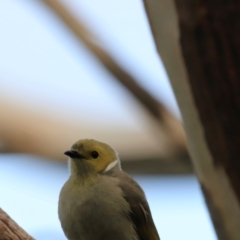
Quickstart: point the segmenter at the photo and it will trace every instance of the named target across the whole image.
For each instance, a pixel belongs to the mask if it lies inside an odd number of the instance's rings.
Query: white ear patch
[[[110,170],[118,164],[119,160],[120,159],[116,159],[116,160],[112,162],[108,165],[104,171],[105,172],[109,171]]]

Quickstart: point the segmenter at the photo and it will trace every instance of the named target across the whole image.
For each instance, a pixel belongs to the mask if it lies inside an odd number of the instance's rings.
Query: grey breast
[[[122,195],[122,191],[117,185],[117,179],[107,176],[99,176],[94,183],[87,185],[80,185],[70,191],[67,195],[68,196],[65,202],[61,202],[61,195],[60,198],[60,204],[61,208],[68,208],[68,216],[62,217],[59,214],[60,220],[64,218],[64,219],[61,223],[67,237],[71,240],[79,239],[84,240],[138,240],[137,235],[131,221],[128,217],[128,214],[130,210],[129,206]]]

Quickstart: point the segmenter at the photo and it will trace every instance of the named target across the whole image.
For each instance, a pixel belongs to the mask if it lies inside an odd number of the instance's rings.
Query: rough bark
[[[177,98],[182,115],[188,139],[188,144],[195,170],[201,184],[206,201],[219,239],[230,240],[239,240],[240,233],[239,229],[240,223],[240,160],[240,124],[240,52],[240,20],[239,16],[240,10],[240,1],[188,0],[175,0],[177,8],[176,12],[172,1],[166,0],[150,1],[152,0],[144,0],[145,6],[158,51],[164,63]],[[164,25],[157,20],[164,6],[168,6],[174,20],[173,30],[169,30],[167,19]],[[179,35],[180,33],[180,47],[179,44]],[[178,24],[176,16],[178,16]]]
[[[33,238],[26,232],[15,222],[0,208],[0,240],[34,240],[34,238]]]
[[[189,76],[189,82],[194,98],[205,132],[205,137],[210,150],[213,156],[215,166],[224,168],[230,180],[236,194],[240,201],[240,163],[239,159],[240,155],[240,30],[240,2],[230,0],[217,2],[212,0],[206,1],[200,0],[190,1],[176,0],[180,20],[181,42],[182,50]]]

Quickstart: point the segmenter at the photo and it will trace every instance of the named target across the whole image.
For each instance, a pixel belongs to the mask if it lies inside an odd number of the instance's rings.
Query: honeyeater
[[[70,149],[64,153],[69,157],[71,175],[60,191],[58,212],[61,225],[66,236],[70,240],[160,240],[159,236],[153,221],[149,206],[142,188],[126,173],[122,170],[118,154],[107,144],[91,139],[78,140]]]

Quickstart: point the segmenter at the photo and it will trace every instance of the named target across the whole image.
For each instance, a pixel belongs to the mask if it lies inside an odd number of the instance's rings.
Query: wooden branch
[[[239,98],[240,94],[240,54],[239,49],[240,5],[239,1],[230,0],[217,2],[212,0],[175,0],[177,8],[177,15],[172,1],[168,0],[144,0],[146,10],[158,51],[165,65],[177,98],[184,122],[190,152],[196,173],[201,184],[206,201],[219,239],[223,240],[239,240],[240,232],[240,164],[239,160],[240,154],[240,120],[239,116],[240,108]],[[168,21],[160,22],[159,17],[164,6],[169,6],[169,12],[164,9],[175,21],[173,29],[169,31]],[[178,16],[181,36],[180,40],[183,57],[180,49],[176,16]],[[186,64],[187,72],[183,63],[183,58]]]
[[[92,52],[108,71],[124,86],[145,106],[154,117],[161,121],[162,119],[161,109],[165,107],[146,90],[140,86],[131,74],[118,65],[112,56],[102,47],[101,40],[94,34],[90,30],[86,28],[82,22],[79,17],[77,19],[70,11],[67,7],[63,5],[60,1],[56,0],[42,0],[50,8],[75,35],[79,40],[85,44],[88,49]]]
[[[146,90],[138,84],[138,81],[131,74],[121,67],[118,64],[107,50],[102,47],[104,45],[98,37],[93,32],[86,28],[82,22],[79,17],[77,19],[59,0],[42,0],[62,21],[72,32],[79,40],[85,44],[88,49],[89,49],[105,68],[107,70],[116,78],[113,78],[123,85],[146,109],[158,122],[158,124],[162,131],[165,131],[166,135],[171,138],[170,142],[176,142],[175,146],[180,146],[180,152],[186,152],[186,145],[185,134],[183,130],[182,125],[179,120],[170,113],[165,107],[165,106],[156,99]]]
[[[14,221],[0,208],[0,240],[34,240],[34,238],[33,238],[26,232]]]
[[[103,123],[100,128],[98,124],[92,124],[89,129],[89,123],[81,118],[81,115],[69,112],[72,117],[64,118],[64,113],[53,114],[47,111],[42,111],[36,110],[36,105],[34,109],[22,104],[17,101],[13,102],[8,98],[4,97],[0,89],[0,104],[1,108],[0,129],[1,140],[0,145],[0,152],[29,153],[35,155],[41,156],[49,160],[67,161],[64,152],[67,146],[69,146],[81,136],[83,138],[92,137],[105,142],[111,142],[112,146],[117,149],[120,154],[122,162],[129,162],[129,164],[123,164],[125,170],[137,172],[154,173],[185,173],[191,171],[190,161],[185,152],[175,151],[181,149],[181,145],[177,145],[177,142],[163,132],[158,131],[158,126],[153,126],[155,131],[149,131],[148,126],[152,124],[152,119],[145,119],[149,122],[144,123],[143,127],[140,131],[136,131],[130,127],[122,125],[116,128]],[[169,127],[172,125],[169,122]],[[161,137],[160,139],[158,133]]]

